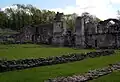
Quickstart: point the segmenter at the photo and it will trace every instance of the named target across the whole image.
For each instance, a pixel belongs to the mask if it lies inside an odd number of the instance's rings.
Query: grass
[[[9,72],[1,73],[0,74],[0,82],[43,82],[49,78],[52,78],[62,76],[70,76],[76,74],[78,74],[86,72],[91,69],[91,70],[97,68],[101,68],[105,66],[106,66],[111,63],[115,63],[120,61],[120,51],[117,51],[116,55],[111,56],[107,56],[98,58],[92,58],[81,61],[74,62],[70,63],[61,64],[49,66],[46,66],[34,68],[22,70]],[[17,48],[0,49],[0,53],[0,57],[5,57],[9,59],[19,58],[36,57],[44,57],[54,55],[58,55],[62,53],[73,52],[87,52],[92,50],[76,50],[68,48],[44,48],[39,47],[35,48],[28,48],[18,47],[18,45],[17,44]],[[31,46],[35,46],[33,45],[28,45]],[[27,45],[23,45],[21,46],[25,46]],[[109,76],[107,77],[111,77],[113,76]],[[118,76],[118,79],[120,82],[119,78]],[[1,55],[2,52],[3,55]],[[110,78],[105,78],[108,79]],[[96,80],[95,82],[97,82]],[[109,82],[111,82],[110,80]],[[5,55],[7,56],[4,56]]]
[[[104,76],[90,82],[120,82],[120,70],[119,72],[115,72],[106,76]]]
[[[52,56],[56,56],[61,55],[69,53],[67,52],[71,53],[78,52],[76,53],[87,52],[91,51],[89,50],[77,50],[69,48],[65,48],[59,47],[60,48],[48,47],[47,46],[45,47],[38,45],[30,44],[26,44],[28,45],[1,45],[0,48],[0,59],[4,59],[2,58],[6,59],[10,59],[9,60],[13,59],[17,59],[32,58],[45,57]]]

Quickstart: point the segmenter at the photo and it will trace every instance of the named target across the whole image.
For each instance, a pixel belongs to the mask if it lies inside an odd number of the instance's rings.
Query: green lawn
[[[116,71],[118,72],[115,72],[106,76],[104,76],[90,82],[120,82],[120,71]]]
[[[88,52],[91,50],[77,50],[69,48],[65,48],[59,47],[60,48],[48,47],[47,46],[45,47],[38,45],[30,44],[26,44],[28,45],[0,45],[0,58],[2,59],[3,58],[12,59],[16,59],[31,58],[45,57],[52,56],[56,56],[66,54],[69,52],[70,53],[78,52],[79,53],[84,52]]]
[[[50,66],[46,66],[34,68],[24,70],[14,71],[10,72],[0,73],[0,82],[42,82],[47,79],[61,76],[66,76],[71,75],[78,74],[86,72],[91,69],[100,68],[101,68],[108,65],[108,64],[118,62],[120,61],[120,51],[117,51],[116,55],[103,57],[97,58],[93,58],[80,61],[69,63],[54,65]],[[72,52],[87,52],[92,50],[76,50],[68,48],[47,48],[43,47],[31,48],[24,48],[20,46],[20,47],[4,49],[0,49],[0,57],[4,58],[5,57],[9,59],[20,58],[42,57],[40,56],[44,57],[54,55],[59,55],[63,53]],[[35,45],[31,45],[29,46],[33,46]],[[36,46],[38,46],[37,44]],[[95,82],[97,82],[96,80]],[[109,82],[111,82],[110,80]]]

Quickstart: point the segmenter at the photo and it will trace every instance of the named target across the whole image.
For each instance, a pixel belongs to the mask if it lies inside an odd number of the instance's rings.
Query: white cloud
[[[83,1],[82,3],[83,0],[76,0],[76,4],[80,9],[83,8],[87,8],[83,10],[97,16],[98,17],[102,19],[113,18],[117,17],[116,16],[117,10],[114,9],[110,3],[110,0],[84,0],[84,3]]]
[[[120,0],[110,0],[110,2],[114,4],[115,3],[116,4],[120,4]]]
[[[11,8],[16,10],[17,8],[17,6],[8,6],[0,9],[3,11],[8,8]]]
[[[76,8],[76,7],[71,6],[67,6],[63,9],[61,8],[49,9],[49,10],[57,12],[59,11],[60,12],[64,12],[66,14],[70,14],[74,13],[74,12]]]
[[[120,0],[76,0],[76,6],[66,5],[66,7],[64,8],[60,8],[48,9],[56,12],[58,11],[61,12],[65,12],[63,13],[68,14],[76,13],[80,15],[84,12],[89,12],[89,13],[98,17],[101,19],[114,18],[118,17],[117,16],[117,12],[116,7],[114,7],[115,4],[120,5]],[[5,8],[3,8],[0,10],[5,10]],[[16,8],[14,6],[10,6],[12,7]],[[6,8],[10,8],[11,7],[6,7]]]
[[[53,9],[49,9],[52,10],[62,12],[64,12],[66,14],[72,13],[76,13],[80,15],[81,15],[81,13],[85,12],[89,12],[91,14],[95,15],[100,18],[103,19],[112,18],[116,18],[117,16],[117,11],[113,6],[113,4],[120,4],[120,0],[76,0],[76,6],[67,6],[64,8],[63,9],[59,8]]]

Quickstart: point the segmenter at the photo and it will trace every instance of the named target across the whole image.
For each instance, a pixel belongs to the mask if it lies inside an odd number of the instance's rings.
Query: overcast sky
[[[81,15],[82,12],[88,12],[92,14],[97,16],[98,17],[102,19],[113,18],[117,17],[117,10],[120,10],[120,0],[1,0],[0,4],[0,8],[4,8],[12,5],[13,4],[32,4],[32,5],[37,7],[38,8],[43,9],[47,9],[56,11],[63,12],[66,14],[76,13],[80,15]]]

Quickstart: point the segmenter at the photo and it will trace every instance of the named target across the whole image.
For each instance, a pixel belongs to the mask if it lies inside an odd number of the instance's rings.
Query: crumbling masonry
[[[57,13],[55,19],[54,18],[54,23],[51,24],[37,25],[32,26],[32,25],[25,27],[24,28],[22,32],[21,32],[19,36],[17,36],[17,40],[20,40],[22,42],[27,41],[31,41],[35,43],[43,43],[55,45],[62,46],[68,46],[84,48],[119,48],[120,46],[120,21],[116,19],[108,19],[100,22],[96,24],[94,24],[90,22],[86,22],[84,17],[77,17],[76,20],[75,26],[75,30],[74,32],[68,29],[68,27],[65,22],[63,18],[63,13]]]

